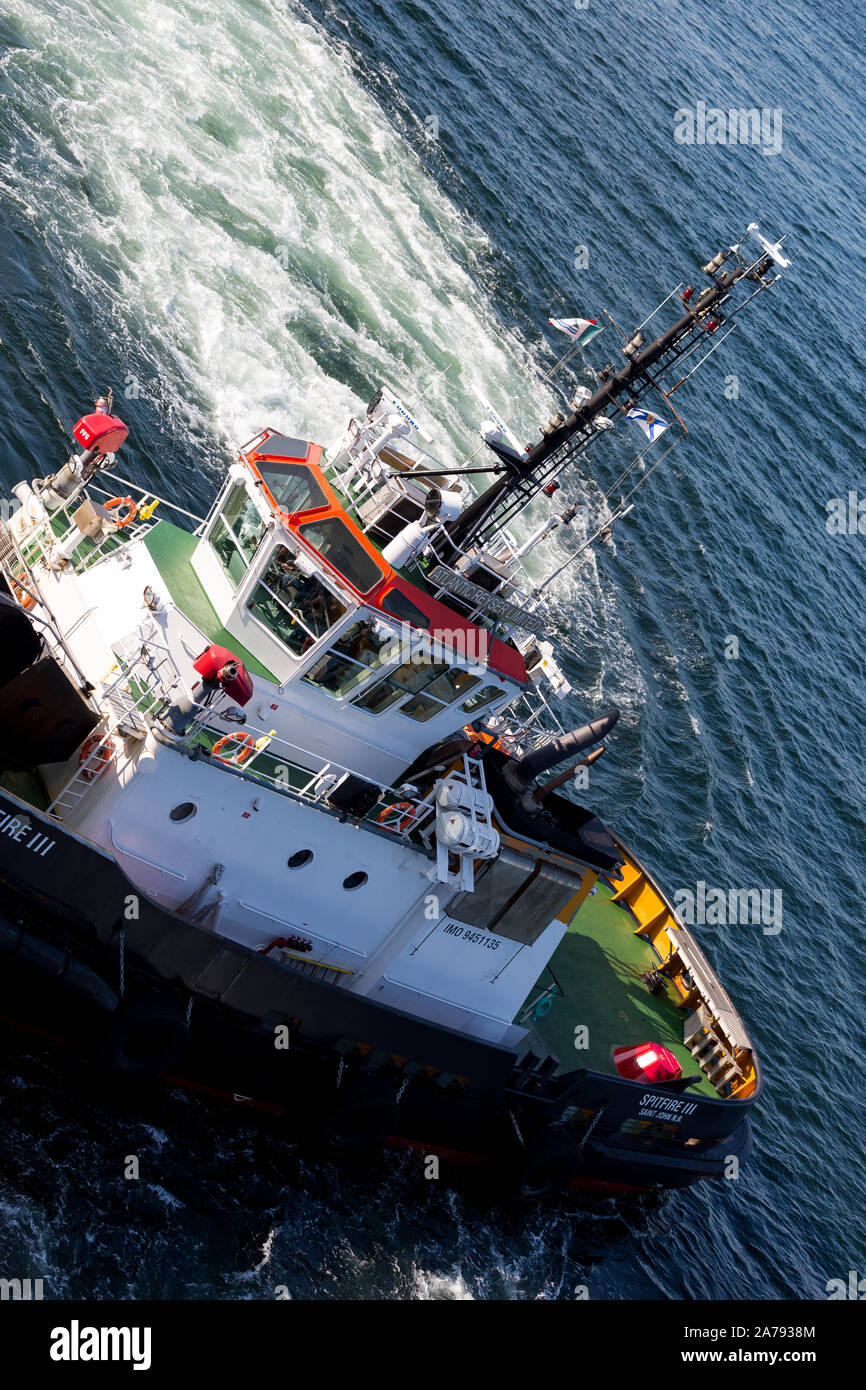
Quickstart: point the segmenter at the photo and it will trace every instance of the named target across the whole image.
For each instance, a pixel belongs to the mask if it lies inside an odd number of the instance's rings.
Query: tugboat
[[[676,413],[669,398],[734,326],[733,314],[774,283],[782,256],[752,227],[704,265],[705,289],[677,288],[680,315],[649,344],[640,330],[622,345],[624,366],[609,365],[543,428],[541,441],[522,450],[491,406],[475,451],[462,466],[439,461],[412,410],[384,385],[332,451],[266,427],[242,448],[206,518],[146,492],[113,471],[127,431],[107,394],[73,429],[78,449],[56,474],[16,485],[17,508],[0,529],[0,1014],[5,1023],[87,1055],[131,1081],[157,1080],[277,1116],[300,1141],[350,1151],[395,1146],[486,1169],[524,1198],[559,1200],[569,1189],[654,1190],[730,1174],[751,1152],[750,1111],[761,1091],[761,1071],[748,1029],[657,879],[618,835],[576,799],[618,719],[614,709],[566,731],[554,711],[571,687],[556,660],[535,557],[541,544],[580,510],[551,511],[559,476],[616,422],[629,418],[653,442]],[[592,320],[553,321],[571,334],[570,357],[600,330]],[[532,535],[519,543],[513,523],[532,507]],[[603,530],[632,510],[628,492],[611,510]],[[493,478],[479,493],[468,475]]]

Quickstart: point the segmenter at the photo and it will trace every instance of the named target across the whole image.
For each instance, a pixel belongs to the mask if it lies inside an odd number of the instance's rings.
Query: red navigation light
[[[678,1079],[682,1074],[682,1068],[674,1055],[666,1048],[655,1042],[649,1042],[637,1046],[612,1048],[613,1060],[618,1073],[626,1079],[639,1080],[656,1083]]]

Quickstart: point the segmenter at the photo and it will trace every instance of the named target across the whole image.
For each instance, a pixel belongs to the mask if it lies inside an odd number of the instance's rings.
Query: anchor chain
[[[607,1099],[599,1108],[594,1115],[581,1138],[577,1148],[577,1154],[581,1153],[585,1144],[599,1122],[611,1102]]]
[[[121,927],[119,939],[119,994],[122,999],[125,993],[125,927]]]
[[[518,1139],[521,1145],[525,1147],[525,1141],[520,1130],[513,1112],[509,1109],[508,1113],[511,1120]]]

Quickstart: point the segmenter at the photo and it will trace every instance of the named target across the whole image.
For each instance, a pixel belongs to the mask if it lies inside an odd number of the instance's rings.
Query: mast
[[[680,295],[685,311],[675,323],[647,345],[640,330],[621,348],[627,360],[618,372],[610,364],[599,373],[600,387],[566,418],[557,414],[542,430],[543,439],[521,455],[499,440],[484,441],[506,471],[484,492],[474,499],[447,529],[452,543],[463,550],[483,542],[492,532],[507,523],[540,492],[551,475],[557,473],[613,423],[606,413],[612,405],[621,415],[634,408],[647,392],[659,393],[666,402],[679,382],[667,391],[661,382],[673,365],[709,339],[728,318],[720,311],[738,287],[747,284],[751,291],[734,306],[740,309],[779,278],[769,274],[774,265],[789,264],[765,240],[759,237],[765,251],[752,263],[741,255],[739,247],[756,225],[752,223],[740,241],[711,259],[701,270],[712,282],[697,295],[690,285]],[[737,262],[731,269],[722,269],[733,257]]]

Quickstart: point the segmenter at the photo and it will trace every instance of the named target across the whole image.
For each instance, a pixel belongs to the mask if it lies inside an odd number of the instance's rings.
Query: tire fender
[[[189,1028],[184,1007],[179,999],[164,995],[148,995],[123,1001],[111,1030],[104,1041],[103,1058],[116,1070],[131,1076],[152,1076],[177,1064],[186,1052],[189,1040]]]
[[[382,1147],[392,1130],[399,1112],[394,1081],[382,1076],[362,1075],[352,1079],[341,1097],[339,1106],[325,1123],[325,1137],[332,1147],[345,1150],[356,1150]]]
[[[549,1197],[563,1190],[580,1169],[580,1158],[578,1146],[572,1135],[560,1125],[551,1125],[534,1140],[530,1147],[520,1177],[520,1191],[522,1196],[538,1199]]]

